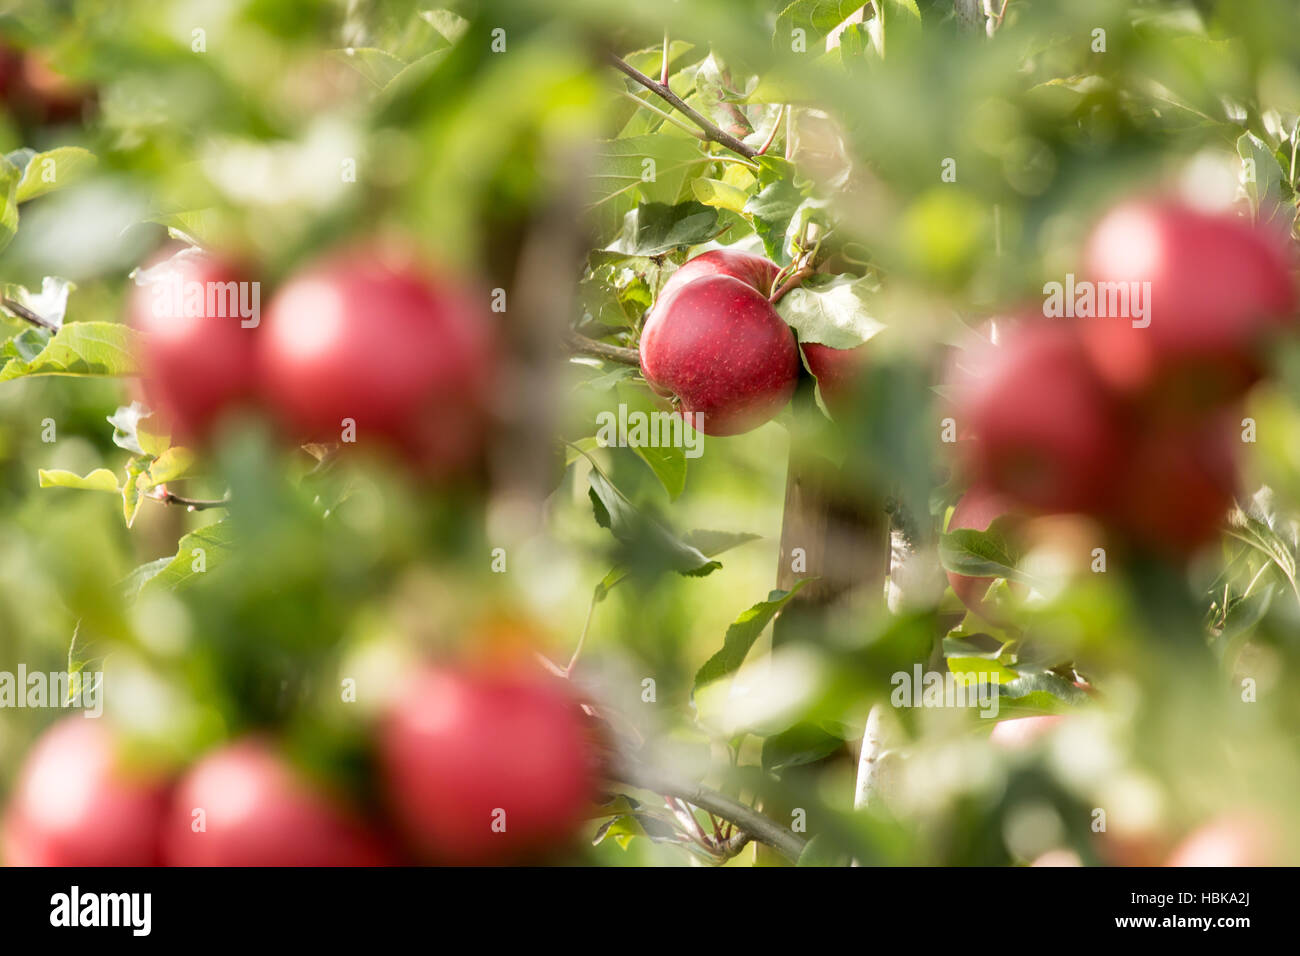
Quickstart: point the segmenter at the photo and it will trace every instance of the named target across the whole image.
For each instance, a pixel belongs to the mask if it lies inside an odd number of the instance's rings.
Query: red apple
[[[1236,423],[1240,415],[1229,411],[1202,422],[1180,423],[1159,423],[1144,429],[1116,479],[1116,495],[1108,521],[1129,540],[1147,549],[1173,557],[1190,554],[1216,537],[1232,504],[1238,485],[1237,461],[1240,444]]]
[[[707,253],[688,262],[670,279],[646,322],[640,341],[641,368],[647,381],[662,394],[673,395],[681,413],[702,415],[701,430],[709,435],[722,436],[746,432],[773,418],[790,400],[797,382],[799,362],[794,333],[775,311],[762,288],[764,274],[776,268],[760,258],[741,253]],[[708,263],[692,270],[693,264],[710,256]],[[737,276],[722,271],[723,266],[736,269]],[[687,273],[678,285],[672,281]]]
[[[1207,823],[1188,836],[1173,851],[1164,865],[1171,867],[1247,867],[1275,865],[1281,862],[1277,857],[1277,838],[1261,820],[1241,814],[1223,815]]]
[[[203,440],[223,414],[252,395],[254,382],[254,338],[261,311],[246,320],[241,316],[241,304],[252,312],[254,285],[240,269],[224,260],[190,248],[138,271],[128,297],[128,322],[141,333],[138,359],[147,401],[182,441]]]
[[[483,446],[496,362],[493,329],[486,302],[448,277],[434,274],[409,250],[389,246],[340,250],[298,273],[278,292],[269,310],[257,358],[262,391],[296,437],[338,442],[345,433],[344,419],[355,421],[356,441],[364,446],[374,441],[396,448],[437,474],[459,471],[474,460]]]
[[[112,733],[102,720],[77,715],[61,719],[41,736],[23,764],[4,819],[2,856],[6,864],[25,866],[155,866],[160,862],[159,834],[166,803],[166,783],[155,775],[130,772],[120,761]]]
[[[659,299],[663,298],[695,279],[713,275],[724,275],[733,277],[754,288],[766,297],[772,293],[772,283],[780,270],[776,264],[761,256],[737,250],[721,249],[705,252],[686,262],[671,275],[659,293]]]
[[[955,506],[947,527],[948,532],[964,529],[986,531],[993,521],[1007,514],[1011,509],[1009,502],[1002,496],[979,487],[973,487],[966,492]],[[948,581],[957,597],[968,609],[990,621],[997,622],[997,610],[988,604],[984,596],[995,579],[991,577],[970,577],[947,571]]]
[[[1020,326],[1007,336],[1004,346],[987,349],[979,374],[966,382],[956,397],[959,414],[974,436],[965,452],[974,482],[1004,496],[1031,511],[1095,513],[1107,500],[1109,487],[1126,454],[1119,412],[1087,362],[1073,326],[1051,321]]]
[[[817,343],[800,343],[807,369],[815,376],[823,400],[830,411],[834,414],[848,408],[859,385],[867,363],[867,344],[847,349],[838,349]]]
[[[383,840],[344,806],[304,779],[267,741],[247,737],[206,756],[181,780],[171,804],[164,831],[164,857],[169,866],[380,866],[394,862]]]
[[[422,854],[434,862],[471,865],[499,864],[526,860],[568,841],[597,791],[593,745],[582,710],[563,684],[550,676],[508,670],[482,675],[430,667],[416,674],[387,714],[380,731],[379,754],[385,789],[398,822]]]
[[[1260,374],[1256,350],[1266,336],[1295,311],[1296,303],[1289,258],[1282,237],[1231,214],[1209,214],[1168,199],[1127,201],[1108,212],[1092,231],[1085,250],[1085,277],[1096,283],[1149,283],[1148,327],[1134,328],[1132,318],[1079,318],[1088,354],[1107,382],[1127,394],[1144,395],[1175,411],[1200,410],[1240,394]]]

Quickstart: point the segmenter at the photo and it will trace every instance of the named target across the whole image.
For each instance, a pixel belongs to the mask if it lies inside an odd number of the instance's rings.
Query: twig
[[[218,499],[196,499],[178,495],[165,490],[161,494],[154,496],[157,501],[167,504],[183,506],[192,511],[199,511],[217,508],[228,508],[230,503],[229,496]]]
[[[626,761],[613,772],[616,778],[639,788],[677,798],[736,824],[738,829],[725,844],[728,854],[733,856],[752,839],[771,847],[793,862],[797,861],[805,846],[805,841],[792,831],[754,809],[726,795],[696,783],[674,779],[668,775],[645,766]]]
[[[610,54],[609,59],[613,66],[638,83],[660,96],[699,127],[704,133],[706,139],[719,144],[751,160],[757,155],[757,151],[723,130],[687,104],[670,89],[666,84],[659,82],[637,70],[620,57]]]
[[[662,85],[667,86],[669,82],[670,45],[669,34],[665,29],[663,44],[661,72],[661,77],[660,81]]]
[[[642,107],[655,113],[668,122],[694,137],[704,141],[705,137],[703,132],[686,123],[675,116],[634,94],[622,88],[619,92],[625,97]]]
[[[566,344],[573,353],[602,359],[608,361],[640,368],[640,356],[638,350],[603,343],[575,333],[569,333],[565,339]]]
[[[4,308],[19,318],[39,327],[57,333],[59,330],[59,326],[29,309],[11,298],[5,297],[0,300]]]

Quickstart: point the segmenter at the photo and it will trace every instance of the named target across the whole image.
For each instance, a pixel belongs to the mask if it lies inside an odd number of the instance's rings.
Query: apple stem
[[[660,96],[699,127],[704,133],[707,140],[717,143],[748,159],[757,157],[757,151],[711,122],[679,97],[664,83],[659,82],[637,70],[620,57],[610,54],[608,58],[612,65],[636,82]]]
[[[811,266],[805,266],[790,274],[773,292],[769,301],[774,305],[787,293],[801,284],[804,278],[812,274],[814,270]]]
[[[575,333],[569,333],[566,337],[566,344],[573,353],[603,359],[603,360],[640,368],[640,359],[639,350],[617,346],[597,341]]]
[[[782,104],[779,109],[771,130],[766,140],[757,152],[757,155],[761,156],[765,154],[772,145],[783,120],[786,109],[786,105]]]

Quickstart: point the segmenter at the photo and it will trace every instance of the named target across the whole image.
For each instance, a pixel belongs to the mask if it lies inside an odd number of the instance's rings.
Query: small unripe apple
[[[1094,513],[1108,500],[1109,488],[1126,454],[1119,410],[1088,364],[1073,325],[1050,321],[1020,326],[1011,332],[1002,346],[985,349],[980,372],[963,383],[956,398],[959,416],[968,424],[975,440],[964,443],[973,482],[1001,494],[1027,510]]]
[[[410,251],[390,245],[337,251],[293,276],[276,295],[270,307],[260,345],[258,365],[262,392],[296,438],[338,442],[350,423],[355,423],[355,441],[363,447],[374,441],[397,449],[433,473],[446,474],[462,470],[476,459],[484,443],[496,365],[495,336],[486,302],[448,277],[433,273]]]
[[[197,250],[184,250],[138,271],[128,294],[128,323],[140,333],[138,358],[146,401],[180,441],[200,441],[209,436],[220,417],[254,394],[254,316],[248,328],[240,314],[241,287],[246,305],[252,305],[251,288],[244,271],[230,262]]]
[[[969,489],[955,505],[947,527],[948,532],[964,529],[986,531],[993,521],[1007,514],[1012,510],[1010,504],[1003,496],[977,486]],[[996,623],[998,615],[985,597],[994,580],[992,577],[971,577],[950,572],[946,572],[949,583],[959,600],[970,610],[986,619]]]
[[[564,683],[548,676],[509,670],[489,674],[428,667],[416,674],[391,707],[379,732],[379,757],[386,795],[399,824],[423,856],[433,862],[470,865],[489,865],[527,860],[567,842],[596,794],[596,764],[590,731],[581,709]]]
[[[1238,395],[1259,376],[1258,348],[1270,333],[1291,316],[1297,305],[1284,238],[1233,214],[1204,212],[1167,198],[1127,201],[1110,210],[1093,229],[1085,248],[1085,275],[1093,283],[1122,283],[1128,290],[1150,288],[1144,327],[1134,327],[1132,316],[1079,319],[1089,357],[1109,384],[1127,394],[1140,395],[1176,412],[1198,411]]]
[[[5,864],[24,866],[155,866],[160,862],[159,835],[167,799],[167,784],[159,775],[131,770],[122,764],[113,734],[102,719],[89,719],[79,714],[62,719],[40,737],[23,764],[4,819],[2,856]]]
[[[164,832],[164,859],[169,866],[380,866],[395,862],[384,841],[350,810],[304,778],[269,742],[256,738],[245,738],[207,755],[188,772],[177,787],[168,814]]]
[[[800,343],[806,366],[816,379],[824,402],[831,413],[838,413],[849,407],[855,392],[860,385],[867,363],[867,344],[847,349],[837,349],[818,343]]]
[[[687,263],[669,280],[645,323],[640,340],[641,368],[646,379],[659,393],[673,396],[681,413],[702,415],[701,431],[716,437],[746,432],[770,420],[789,402],[797,384],[799,361],[794,333],[769,303],[763,284],[769,286],[776,267],[759,257],[733,253],[707,253]],[[706,264],[693,265],[708,256]]]

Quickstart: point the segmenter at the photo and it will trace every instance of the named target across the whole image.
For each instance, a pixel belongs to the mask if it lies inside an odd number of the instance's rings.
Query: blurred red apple
[[[252,396],[254,389],[254,341],[260,319],[260,287],[237,265],[194,248],[158,260],[137,272],[128,297],[128,321],[141,335],[138,358],[146,401],[182,441],[200,441],[209,436],[221,416]],[[240,310],[253,313],[246,319]]]
[[[581,708],[558,679],[510,670],[479,674],[429,667],[415,675],[388,713],[380,731],[379,758],[388,800],[401,826],[424,856],[434,862],[471,865],[517,863],[567,842],[597,791],[592,740]]]
[[[997,746],[1009,750],[1025,749],[1046,736],[1065,719],[1065,715],[1044,715],[1009,719],[1000,721],[994,726],[990,738],[991,742]]]
[[[375,440],[399,450],[435,474],[457,472],[473,462],[483,447],[496,365],[496,353],[490,312],[470,291],[448,277],[434,274],[411,251],[391,246],[340,250],[296,273],[274,297],[259,348],[258,365],[262,392],[296,438],[338,441],[345,435],[344,419],[355,421],[356,441],[363,445]]]
[[[1131,541],[1153,551],[1174,557],[1191,553],[1215,538],[1223,525],[1238,487],[1237,461],[1240,444],[1238,429],[1239,414],[1230,411],[1201,422],[1162,423],[1143,429],[1131,455],[1116,477],[1116,497],[1110,518],[1111,524]]]
[[[119,759],[115,740],[105,721],[77,715],[64,718],[41,735],[23,764],[6,813],[3,830],[3,860],[10,866],[155,866],[160,862],[159,834],[166,803],[167,783],[157,776],[128,770]]]
[[[859,386],[867,364],[867,344],[847,349],[837,349],[818,343],[802,343],[801,347],[807,368],[817,380],[822,398],[828,410],[835,413],[845,410],[851,402],[855,392]]]
[[[1172,852],[1165,865],[1172,867],[1249,867],[1277,865],[1276,837],[1260,819],[1241,814],[1223,815],[1205,824],[1185,838]]]
[[[1107,499],[1110,485],[1125,455],[1119,412],[1087,362],[1073,327],[1062,322],[1042,322],[1018,327],[1009,334],[1004,345],[983,350],[980,373],[965,380],[955,395],[958,412],[974,436],[965,449],[973,481],[1029,510],[1095,513]]]
[[[767,294],[776,265],[746,253],[711,251],[685,264],[668,282],[646,321],[640,340],[641,369],[649,384],[662,394],[673,396],[682,414],[702,414],[701,430],[711,436],[733,435],[748,431],[770,420],[789,402],[797,383],[799,360],[794,334],[768,301]]]
[[[376,866],[392,864],[393,858],[384,841],[350,810],[304,778],[267,742],[257,738],[245,738],[207,755],[185,775],[173,796],[164,831],[164,859],[169,866]]]
[[[1181,412],[1203,409],[1240,394],[1259,374],[1256,348],[1297,308],[1290,263],[1283,238],[1234,215],[1205,213],[1168,198],[1124,202],[1108,212],[1092,231],[1085,250],[1085,277],[1095,283],[1122,283],[1132,292],[1132,283],[1150,283],[1146,327],[1133,327],[1133,317],[1079,318],[1089,357],[1108,383],[1127,394],[1141,395],[1166,408]]]

